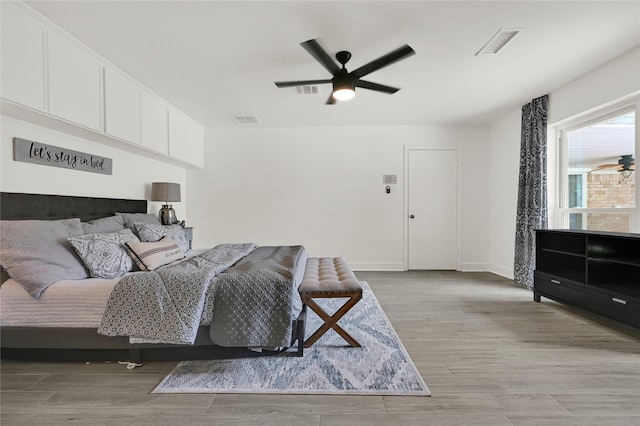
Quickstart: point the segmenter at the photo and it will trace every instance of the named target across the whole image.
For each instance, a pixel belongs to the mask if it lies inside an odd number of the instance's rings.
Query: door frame
[[[403,255],[404,271],[409,270],[409,194],[409,156],[411,151],[439,151],[446,150],[455,151],[456,155],[456,174],[457,178],[456,211],[456,270],[461,271],[462,223],[462,176],[460,164],[461,164],[462,150],[460,146],[453,145],[404,146],[404,182],[403,195],[404,201],[403,212],[404,248]]]

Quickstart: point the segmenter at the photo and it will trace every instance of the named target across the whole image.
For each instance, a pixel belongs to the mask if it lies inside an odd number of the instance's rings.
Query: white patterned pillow
[[[129,242],[125,244],[136,257],[136,262],[141,270],[153,271],[159,267],[184,258],[184,254],[178,246],[171,238],[164,236],[160,241],[150,242]]]
[[[91,277],[108,279],[117,278],[132,270],[134,263],[123,245],[128,242],[140,242],[130,229],[127,228],[113,233],[100,233],[88,234],[68,239],[82,260],[89,271]]]
[[[172,239],[185,254],[189,249],[189,244],[184,229],[181,225],[159,225],[135,222],[135,229],[142,242],[152,242],[159,241],[162,237],[166,236]]]

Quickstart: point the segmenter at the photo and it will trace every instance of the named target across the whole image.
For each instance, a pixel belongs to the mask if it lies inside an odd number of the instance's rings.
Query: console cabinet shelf
[[[640,234],[614,233],[591,231],[567,230],[537,230],[536,235],[536,268],[534,276],[534,300],[539,303],[542,295],[550,299],[580,307],[610,318],[640,328]]]

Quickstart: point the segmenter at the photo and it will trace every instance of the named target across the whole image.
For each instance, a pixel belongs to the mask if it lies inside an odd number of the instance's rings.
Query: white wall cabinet
[[[199,167],[204,168],[204,127],[194,121],[190,120],[188,127],[187,141],[188,145],[187,152],[187,161],[190,163]]]
[[[21,112],[31,114],[35,111],[119,140],[144,147],[147,151],[157,153],[183,163],[204,167],[204,128],[199,124],[145,88],[135,80],[67,34],[61,32],[52,24],[23,3],[0,2],[2,59],[1,64],[1,99],[26,108],[18,108]],[[67,130],[80,128],[65,125]]]
[[[60,36],[50,31],[48,38],[49,92],[49,113],[55,116],[92,129],[102,131],[101,64]]]
[[[188,162],[188,118],[176,110],[170,109],[169,112],[169,156]]]
[[[169,155],[196,166],[200,167],[204,167],[204,127],[195,121],[177,111],[169,109]]]
[[[164,104],[150,95],[144,92],[140,92],[141,116],[141,142],[142,146],[154,151],[165,155],[169,155],[168,133],[168,109]]]
[[[138,144],[140,143],[140,103],[138,86],[118,73],[109,68],[105,68],[104,73],[105,118],[105,133],[112,136],[131,142]]]
[[[2,64],[1,71],[2,97],[13,102],[41,111],[46,111],[45,99],[44,72],[44,41],[47,33],[44,26],[20,12],[8,7],[3,7],[1,21],[1,38]]]

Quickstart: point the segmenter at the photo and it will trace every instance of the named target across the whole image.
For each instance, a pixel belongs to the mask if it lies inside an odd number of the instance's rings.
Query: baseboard
[[[503,267],[499,265],[482,263],[462,263],[460,269],[461,272],[490,272],[508,279],[513,279],[513,272],[512,268]],[[404,263],[398,262],[379,263],[375,262],[348,262],[353,271],[391,271],[395,272],[400,271],[406,271]]]
[[[404,263],[398,262],[381,263],[373,262],[348,262],[352,270],[357,271],[406,271]]]
[[[487,271],[487,265],[483,263],[462,263],[460,266],[460,271],[463,272],[483,272]]]
[[[486,270],[497,275],[499,275],[508,279],[514,279],[513,268],[509,268],[502,266],[493,264],[489,264],[487,269]]]

